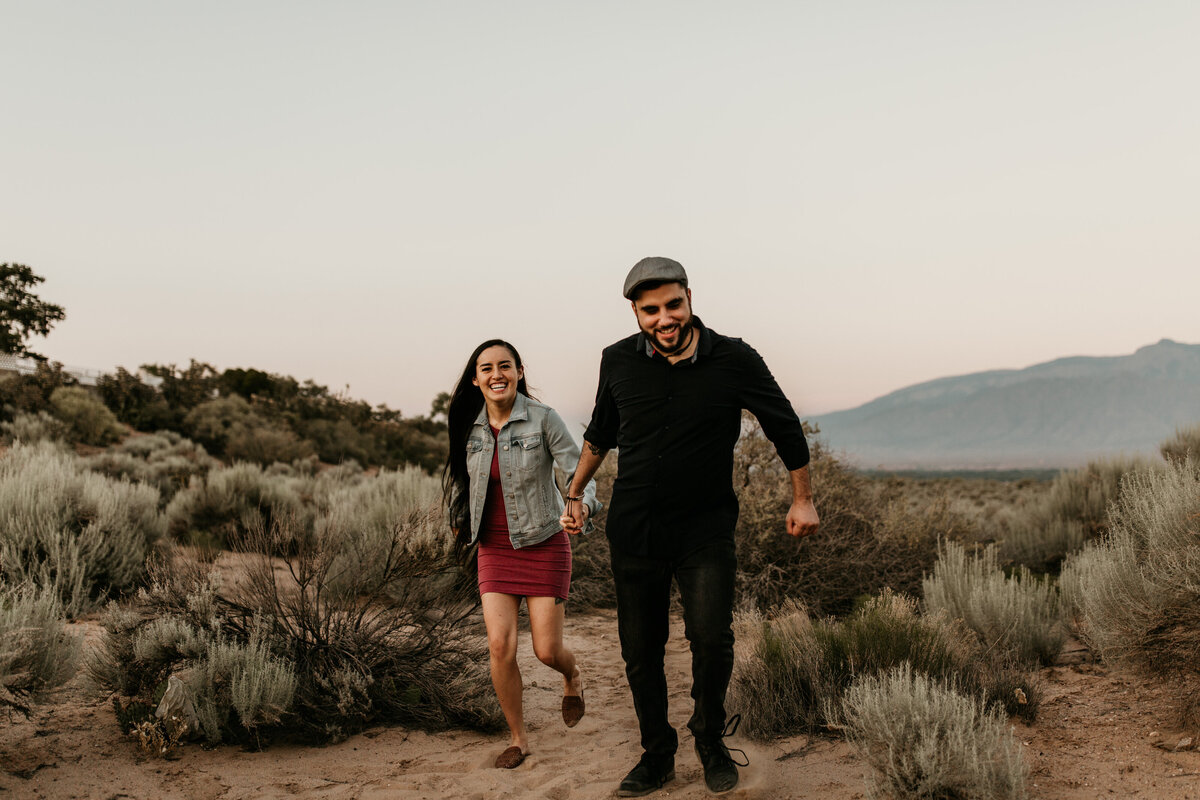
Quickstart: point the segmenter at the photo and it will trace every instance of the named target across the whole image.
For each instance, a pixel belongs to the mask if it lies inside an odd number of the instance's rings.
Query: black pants
[[[678,584],[684,612],[685,634],[691,647],[694,711],[687,725],[697,739],[719,739],[725,723],[725,697],[733,666],[732,610],[736,568],[735,545],[731,537],[712,542],[672,558],[651,558],[612,551],[612,564],[617,598],[619,634],[626,671],[640,726],[642,747],[649,755],[674,755],[678,745],[678,735],[667,719],[667,686],[664,671],[664,652],[668,634],[671,578]]]

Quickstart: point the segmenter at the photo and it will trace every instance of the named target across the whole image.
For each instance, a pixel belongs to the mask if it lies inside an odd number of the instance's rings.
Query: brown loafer
[[[585,703],[583,695],[584,690],[581,685],[579,697],[571,695],[563,697],[561,711],[562,717],[564,722],[567,727],[575,727],[583,717],[585,713]]]
[[[522,764],[525,759],[527,754],[522,752],[520,747],[513,745],[504,750],[495,760],[494,764],[496,768],[512,769],[517,767]]]

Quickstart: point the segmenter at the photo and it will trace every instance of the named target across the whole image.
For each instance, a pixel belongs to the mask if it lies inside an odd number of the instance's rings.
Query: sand
[[[108,697],[98,696],[80,676],[42,701],[28,720],[0,721],[0,798],[184,798],[191,800],[254,798],[536,798],[583,800],[612,797],[618,781],[639,757],[635,717],[622,670],[613,612],[569,616],[565,633],[585,669],[587,714],[578,727],[567,729],[560,719],[561,678],[534,658],[526,635],[520,653],[532,753],[523,765],[509,772],[491,767],[492,759],[508,744],[505,736],[456,731],[435,734],[380,727],[329,747],[273,746],[259,753],[224,747],[209,751],[190,743],[172,761],[147,757],[118,730]],[[1167,752],[1155,742],[1177,742],[1182,733],[1171,728],[1171,692],[1137,676],[1116,673],[1088,662],[1076,647],[1057,666],[1044,671],[1045,693],[1041,715],[1033,727],[1015,726],[1031,765],[1030,792],[1035,799],[1120,798],[1200,799],[1200,752]],[[865,797],[865,765],[850,746],[833,738],[798,736],[759,744],[738,736],[734,741],[752,760],[732,798],[815,798],[837,800]],[[679,620],[674,621],[667,657],[672,717],[682,733],[676,780],[651,797],[709,798],[685,723],[690,711],[689,655]],[[74,624],[94,642],[100,631],[95,619]]]

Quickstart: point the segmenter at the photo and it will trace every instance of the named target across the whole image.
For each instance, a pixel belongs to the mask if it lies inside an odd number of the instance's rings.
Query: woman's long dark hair
[[[466,455],[466,444],[474,423],[485,403],[481,390],[472,381],[476,374],[477,360],[483,351],[494,346],[505,347],[512,355],[517,369],[523,371],[516,388],[519,393],[529,396],[520,355],[514,346],[504,340],[492,339],[480,344],[472,353],[450,397],[447,410],[449,442],[449,455],[443,474],[443,501],[447,505],[450,520],[463,519],[468,520],[459,529],[455,544],[455,551],[461,561],[468,561],[471,537],[469,511],[469,478]]]

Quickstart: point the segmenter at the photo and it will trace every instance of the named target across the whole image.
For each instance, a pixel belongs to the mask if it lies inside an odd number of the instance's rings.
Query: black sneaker
[[[738,766],[746,767],[750,764],[744,751],[735,748],[731,751],[723,742],[722,738],[731,736],[735,733],[740,721],[740,715],[733,715],[727,724],[720,737],[709,739],[695,739],[696,751],[702,764],[707,788],[714,794],[726,793],[736,787],[739,779]],[[731,754],[735,752],[742,756],[740,761],[734,759]]]
[[[618,797],[640,797],[654,792],[675,778],[673,756],[654,756],[645,752],[638,763],[621,782],[616,793]]]

